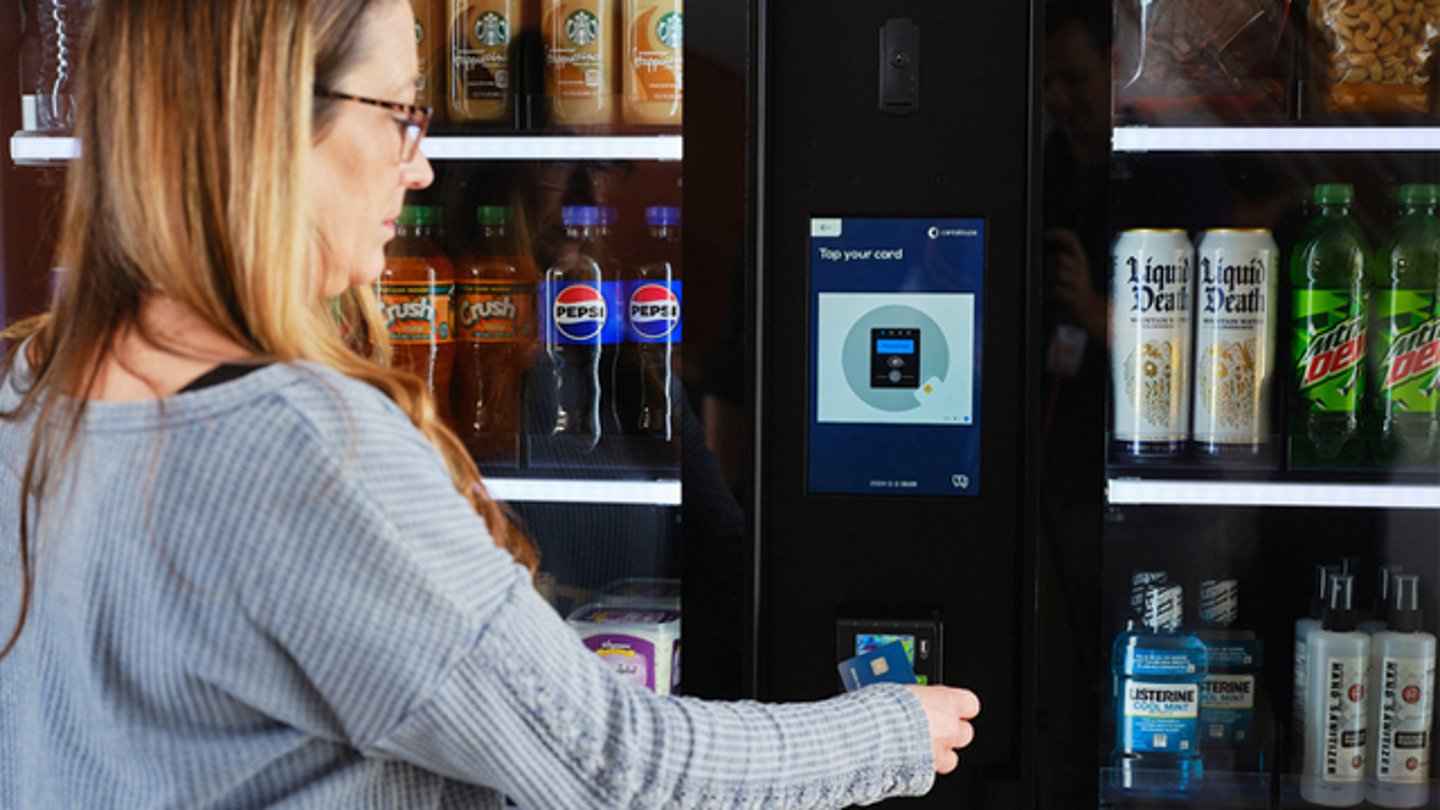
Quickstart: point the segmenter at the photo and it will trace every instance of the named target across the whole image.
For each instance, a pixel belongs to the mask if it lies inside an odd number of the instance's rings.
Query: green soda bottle
[[[1290,258],[1290,280],[1292,288],[1292,376],[1290,424],[1290,454],[1292,467],[1339,467],[1359,465],[1365,448],[1359,417],[1364,395],[1364,365],[1366,341],[1366,264],[1369,253],[1363,232],[1349,213],[1355,192],[1350,184],[1323,184],[1314,188],[1314,198],[1321,212],[1308,224]]]
[[[1393,224],[1386,242],[1375,258],[1372,307],[1374,320],[1372,421],[1371,450],[1378,464],[1392,468],[1440,466],[1440,392],[1437,388],[1437,367],[1440,363],[1440,314],[1435,307],[1440,286],[1440,219],[1435,214],[1440,201],[1440,185],[1402,185],[1398,194],[1403,213]]]

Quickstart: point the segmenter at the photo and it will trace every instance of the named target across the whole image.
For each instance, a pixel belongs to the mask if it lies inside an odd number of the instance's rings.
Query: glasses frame
[[[314,90],[315,96],[330,99],[356,102],[380,108],[392,113],[395,121],[401,128],[402,139],[399,157],[399,162],[403,164],[412,161],[416,155],[420,143],[427,133],[434,111],[430,106],[404,103],[371,98],[336,91],[317,86]]]

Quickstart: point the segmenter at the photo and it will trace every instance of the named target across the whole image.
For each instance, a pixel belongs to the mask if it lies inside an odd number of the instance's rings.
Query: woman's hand
[[[958,765],[959,760],[958,749],[966,747],[973,741],[975,732],[969,721],[979,714],[980,708],[979,698],[970,690],[941,686],[907,686],[920,700],[928,719],[936,772],[943,775],[953,771]]]

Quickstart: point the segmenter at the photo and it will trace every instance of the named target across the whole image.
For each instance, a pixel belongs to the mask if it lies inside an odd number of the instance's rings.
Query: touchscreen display
[[[975,495],[979,494],[981,304],[985,254],[984,220],[954,218],[819,218],[811,220],[808,471],[807,486],[811,493],[931,495]]]

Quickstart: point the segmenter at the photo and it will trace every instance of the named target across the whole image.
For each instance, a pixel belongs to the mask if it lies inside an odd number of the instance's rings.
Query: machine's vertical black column
[[[760,608],[758,662],[761,699],[813,699],[838,693],[836,621],[845,618],[922,617],[935,610],[943,622],[943,681],[977,690],[984,704],[975,745],[962,757],[962,773],[941,781],[926,806],[1026,807],[1020,791],[1028,603],[1032,596],[1029,527],[1034,348],[1027,345],[1028,292],[1033,224],[1034,21],[1030,2],[942,3],[907,0],[837,4],[828,0],[762,0],[760,10],[758,251],[760,310]],[[812,218],[817,218],[976,218],[984,223],[983,384],[979,390],[980,495],[813,494],[806,489],[810,387]]]

